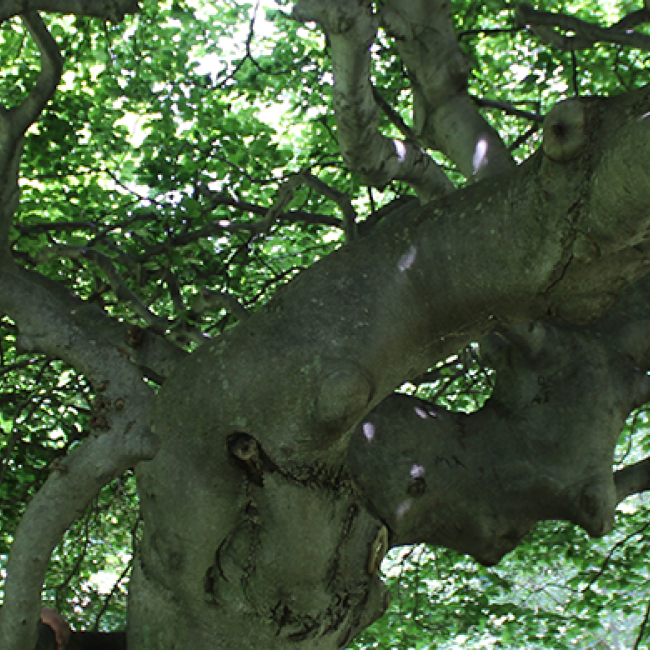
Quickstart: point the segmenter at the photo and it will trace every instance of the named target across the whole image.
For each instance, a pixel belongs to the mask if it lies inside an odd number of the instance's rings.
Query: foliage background
[[[63,283],[117,318],[141,327],[176,327],[179,344],[192,350],[203,332],[214,337],[237,322],[224,300],[235,299],[249,311],[264,303],[288,280],[343,242],[342,216],[335,201],[307,187],[299,187],[287,209],[291,218],[269,224],[263,219],[277,198],[282,179],[306,169],[328,185],[348,194],[360,219],[407,191],[397,182],[379,191],[364,187],[341,163],[330,99],[332,86],[327,40],[317,31],[288,19],[289,4],[158,0],[143,3],[143,13],[114,26],[92,18],[46,17],[65,58],[64,82],[40,122],[28,132],[23,168],[21,213],[12,233],[14,251],[21,263]],[[542,524],[496,568],[485,568],[451,551],[418,547],[395,550],[383,566],[394,597],[390,612],[357,640],[357,648],[642,648],[650,642],[648,499],[639,497],[622,504],[614,534],[595,542],[570,525]],[[460,40],[474,67],[469,90],[521,160],[538,147],[541,117],[556,101],[572,95],[613,94],[647,83],[648,54],[615,46],[599,46],[576,53],[552,51],[514,21],[514,4],[499,0],[455,0],[453,7]],[[0,368],[0,572],[24,506],[46,478],[56,460],[85,438],[93,397],[85,379],[56,361],[23,354],[16,346],[12,321],[3,317]],[[79,628],[117,629],[124,624],[131,552],[137,544],[139,524],[135,483],[130,473],[107,486],[55,551],[44,596]],[[451,409],[474,410],[489,397],[493,376],[472,347],[434,369],[421,386],[404,386]],[[19,21],[8,21],[0,30],[0,99],[7,108],[20,102],[38,74],[38,55]],[[381,37],[374,47],[373,81],[384,99],[408,122],[411,108],[409,81],[390,41]],[[600,0],[547,2],[544,8],[611,25],[629,9],[628,3]],[[631,461],[648,453],[648,412],[642,409],[631,418],[619,444],[620,460]],[[385,134],[398,133],[388,114],[381,125]],[[446,161],[441,161],[459,183],[461,178]]]

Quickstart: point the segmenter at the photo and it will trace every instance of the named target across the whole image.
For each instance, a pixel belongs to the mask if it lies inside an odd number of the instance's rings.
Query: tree
[[[3,372],[15,385],[3,399],[3,422],[16,425],[5,441],[0,473],[4,521],[23,516],[13,538],[0,631],[0,645],[8,650],[34,647],[46,564],[62,536],[94,500],[122,494],[135,467],[143,521],[129,587],[128,648],[307,648],[315,650],[344,647],[386,611],[389,598],[377,571],[388,549],[422,542],[468,554],[489,567],[515,549],[538,521],[567,520],[596,538],[611,532],[618,503],[650,488],[649,466],[641,444],[631,462],[613,470],[615,447],[631,412],[650,400],[647,235],[650,217],[650,95],[643,78],[650,8],[622,14],[594,3],[559,3],[552,13],[495,3],[482,6],[415,0],[297,2],[266,10],[239,3],[166,2],[33,0],[2,4],[4,109],[0,115],[0,304],[5,332]],[[421,398],[450,376],[460,350],[483,365],[494,392],[482,408],[466,414]],[[279,101],[285,114],[280,120],[269,111]],[[395,392],[409,382],[423,393]]]

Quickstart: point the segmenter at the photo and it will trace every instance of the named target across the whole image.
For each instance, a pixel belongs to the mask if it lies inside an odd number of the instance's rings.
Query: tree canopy
[[[0,509],[0,570],[4,588],[0,645],[8,650],[35,646],[40,601],[64,611],[78,629],[114,631],[129,623],[129,648],[358,648],[641,648],[650,643],[648,549],[650,315],[647,282],[650,170],[649,6],[602,0],[553,0],[543,5],[438,0],[209,2],[202,0],[5,0],[0,6]]]

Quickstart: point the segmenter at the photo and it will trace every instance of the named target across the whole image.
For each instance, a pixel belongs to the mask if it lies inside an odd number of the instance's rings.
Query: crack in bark
[[[559,277],[551,282],[543,291],[546,294],[550,294],[562,281],[566,275],[574,259],[574,255],[572,253],[567,260],[562,266],[562,268],[560,271]]]

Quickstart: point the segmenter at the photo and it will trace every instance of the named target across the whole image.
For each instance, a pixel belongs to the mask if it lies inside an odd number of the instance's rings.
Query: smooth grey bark
[[[130,359],[124,327],[112,322],[102,311],[73,297],[66,291],[56,291],[57,285],[10,263],[0,264],[0,311],[10,314],[20,330],[19,343],[24,350],[37,351],[69,362],[86,375],[97,393],[88,440],[55,466],[44,486],[31,501],[16,532],[8,565],[2,618],[0,622],[0,645],[4,648],[34,647],[40,608],[40,593],[51,553],[65,531],[83,512],[86,506],[102,487],[141,460],[153,457],[158,447],[158,440],[150,431],[149,415],[153,402],[153,391],[145,384],[135,359],[149,360],[150,347],[144,355],[135,351]],[[158,366],[168,368],[161,353]],[[34,625],[26,625],[31,613]]]
[[[482,409],[470,415],[449,412],[407,395],[392,395],[364,419],[354,434],[349,451],[349,462],[354,478],[372,507],[389,528],[393,545],[426,542],[469,553],[484,564],[494,564],[515,547],[536,522],[548,519],[567,520],[581,526],[592,536],[601,537],[613,528],[615,505],[628,495],[646,488],[635,465],[636,485],[632,485],[632,467],[613,473],[614,449],[629,412],[650,399],[648,371],[649,312],[637,324],[633,338],[623,328],[611,329],[613,318],[628,315],[629,298],[620,302],[614,311],[598,323],[580,327],[556,324],[532,323],[486,337],[481,345],[484,357],[497,372],[494,393]],[[650,285],[647,279],[638,284],[633,295],[637,305],[649,305]],[[623,482],[629,487],[621,493]]]
[[[424,203],[449,192],[453,189],[447,177],[422,147],[438,150],[447,155],[467,178],[481,179],[507,172],[515,165],[502,140],[479,112],[466,91],[470,68],[467,57],[461,50],[454,31],[449,3],[426,0],[389,1],[375,13],[368,2],[300,0],[294,6],[293,17],[301,21],[316,20],[330,39],[334,81],[333,96],[342,156],[350,168],[359,173],[366,183],[380,187],[394,179],[407,181]],[[370,46],[374,40],[380,23],[394,39],[401,57],[408,70],[413,94],[413,129],[403,142],[388,138],[378,132],[379,112],[372,92]]]
[[[104,483],[125,467],[158,455],[138,468],[146,532],[132,582],[129,639],[130,650],[181,648],[339,648],[383,612],[387,599],[376,570],[388,545],[423,540],[459,548],[490,564],[514,546],[535,519],[565,517],[598,536],[609,529],[613,504],[649,484],[645,462],[611,475],[612,441],[627,411],[646,396],[645,363],[645,312],[635,312],[633,329],[618,310],[595,326],[576,328],[600,315],[621,290],[647,273],[647,234],[650,223],[650,93],[647,89],[612,100],[588,99],[564,103],[546,117],[543,149],[518,169],[465,95],[466,66],[455,42],[446,4],[411,2],[386,4],[384,16],[373,16],[366,6],[339,0],[316,16],[330,33],[337,76],[337,110],[345,159],[373,182],[404,178],[424,197],[439,196],[451,188],[429,158],[409,141],[399,146],[376,134],[377,114],[368,80],[368,44],[379,19],[397,38],[414,80],[416,131],[426,145],[442,149],[468,177],[487,179],[427,206],[401,204],[374,232],[313,267],[232,332],[198,350],[173,371],[178,356],[149,336],[137,351],[124,342],[125,330],[56,289],[53,283],[18,269],[8,254],[7,236],[18,198],[17,178],[23,134],[55,92],[61,70],[59,51],[35,14],[25,18],[44,62],[37,82],[21,107],[0,113],[0,308],[17,322],[24,347],[66,360],[88,375],[99,395],[94,435],[57,470],[29,509],[13,550],[0,641],[5,650],[25,650],[35,638],[39,588],[49,553],[61,531]],[[448,414],[391,394],[395,388],[468,342],[498,329],[504,337],[488,346],[500,374],[496,395],[484,410],[470,417]],[[135,10],[134,2],[30,2],[28,7],[88,14]],[[170,375],[154,407],[154,436],[148,427],[153,397],[141,377]],[[586,381],[602,396],[602,410],[591,410],[579,393]],[[541,319],[571,321],[572,325],[519,324]],[[307,17],[326,3],[299,2]],[[10,2],[0,20],[28,5]],[[363,167],[368,151],[374,151],[373,166]],[[562,436],[558,411],[570,432]],[[421,444],[434,433],[436,445]]]
[[[427,540],[457,548],[491,564],[513,547],[534,521],[550,517],[570,519],[597,536],[608,531],[617,494],[611,466],[613,444],[628,412],[647,392],[645,378],[620,347],[594,328],[538,325],[516,328],[515,323],[559,315],[578,323],[594,319],[626,284],[648,272],[643,239],[648,226],[648,185],[624,181],[618,167],[629,153],[631,128],[637,143],[645,142],[650,95],[647,90],[615,100],[580,103],[580,148],[560,148],[559,163],[542,152],[507,176],[479,183],[423,208],[416,202],[398,208],[372,235],[352,243],[300,275],[269,304],[222,337],[192,353],[165,384],[157,400],[154,431],[163,442],[155,459],[138,467],[146,531],[131,591],[130,650],[173,648],[338,648],[383,611],[386,601],[374,571],[386,545]],[[492,347],[501,382],[489,407],[471,417],[430,412],[402,397],[388,397],[397,385],[416,376],[464,344],[498,328],[515,347],[513,355]],[[577,112],[561,108],[549,122],[549,138],[569,135]],[[417,486],[413,488],[413,466],[425,468],[426,487],[416,508]],[[579,396],[587,382],[600,396],[602,412]],[[616,212],[607,197],[624,191],[626,213]],[[639,151],[634,168],[647,169],[646,151]],[[428,447],[432,427],[440,441]],[[608,135],[594,137],[606,123]],[[555,128],[568,115],[566,130]],[[410,489],[414,500],[406,510]]]
[[[106,3],[80,0],[67,2],[48,2],[7,3],[0,10],[0,21],[18,11],[40,53],[41,69],[35,83],[23,101],[10,109],[0,106],[0,313],[9,315],[19,328],[18,344],[24,351],[33,351],[66,361],[86,376],[93,386],[96,398],[88,441],[51,469],[50,478],[30,503],[16,532],[8,565],[2,618],[0,622],[0,647],[24,649],[35,646],[42,585],[52,551],[68,528],[102,487],[141,460],[153,457],[159,442],[151,432],[149,419],[154,393],[142,380],[146,376],[165,377],[184,353],[157,338],[143,333],[136,347],[129,344],[129,326],[112,321],[101,309],[86,303],[52,280],[22,268],[12,258],[9,245],[9,233],[19,201],[18,175],[25,133],[54,95],[63,70],[63,60],[56,43],[34,8],[88,12],[107,17],[136,6],[133,2]]]
[[[423,146],[439,150],[449,157],[466,177],[479,180],[506,172],[514,167],[514,162],[503,141],[492,127],[479,112],[467,91],[471,67],[457,40],[451,14],[451,4],[443,0],[388,0],[381,12],[382,22],[389,34],[394,37],[401,57],[412,79],[414,101],[413,110],[414,128]]]
[[[369,47],[375,39],[379,23],[379,16],[372,13],[364,3],[351,3],[347,0],[336,0],[325,3],[317,0],[302,0],[294,5],[293,17],[302,22],[314,20],[319,22],[330,38],[333,70],[336,81],[333,91],[335,112],[337,116],[338,138],[342,155],[349,168],[355,170],[368,185],[383,186],[394,180],[404,180],[414,189],[423,202],[453,191],[453,186],[441,168],[410,138],[403,141],[383,136],[378,129],[380,113],[373,94],[371,80],[371,57]]]

